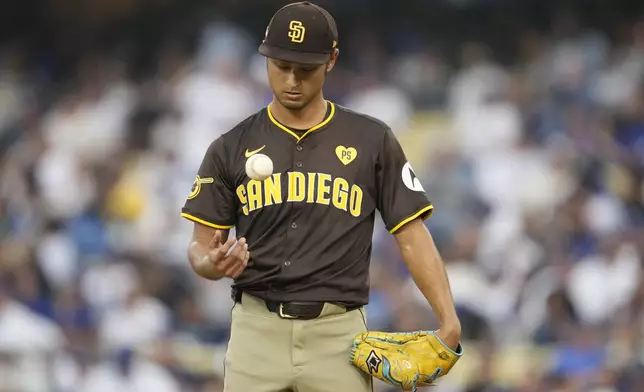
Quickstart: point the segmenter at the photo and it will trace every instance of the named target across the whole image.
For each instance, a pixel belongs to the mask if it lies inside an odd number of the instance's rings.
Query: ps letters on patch
[[[345,165],[347,165],[357,158],[357,151],[355,148],[351,147],[346,147],[341,145],[336,147],[335,151],[336,155],[341,162]]]

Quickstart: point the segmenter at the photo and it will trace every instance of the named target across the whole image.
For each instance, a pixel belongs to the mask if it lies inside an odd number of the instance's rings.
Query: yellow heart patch
[[[335,150],[337,156],[340,161],[345,165],[347,165],[353,161],[357,156],[357,151],[355,148],[351,147],[337,146]]]

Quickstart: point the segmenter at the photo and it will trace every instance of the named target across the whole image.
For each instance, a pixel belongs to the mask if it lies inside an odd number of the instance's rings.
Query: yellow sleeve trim
[[[181,213],[181,216],[185,218],[194,222],[200,223],[209,227],[215,228],[218,229],[230,229],[234,227],[234,225],[227,226],[223,225],[218,225],[201,219],[186,213]]]
[[[414,214],[406,218],[399,223],[392,229],[390,231],[391,235],[392,234],[400,228],[411,221],[425,214],[427,215],[423,217],[423,219],[427,219],[431,214],[432,213],[434,208],[432,204],[423,208]],[[427,214],[425,213],[430,212]]]

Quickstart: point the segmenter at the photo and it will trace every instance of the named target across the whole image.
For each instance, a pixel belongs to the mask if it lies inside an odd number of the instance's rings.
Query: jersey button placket
[[[303,168],[303,164],[301,160],[296,160],[295,163],[295,167],[299,168]],[[295,148],[297,152],[299,152],[303,151],[303,147],[301,144],[297,144]],[[290,267],[292,263],[291,260],[287,260],[282,264],[286,267]],[[293,220],[290,225],[292,229],[297,229],[298,226],[296,222]]]
[[[301,160],[301,157],[296,157],[295,166],[295,167],[300,168],[304,167],[303,166],[303,164]],[[303,148],[302,144],[298,143],[295,148],[297,152],[301,152],[303,149]]]

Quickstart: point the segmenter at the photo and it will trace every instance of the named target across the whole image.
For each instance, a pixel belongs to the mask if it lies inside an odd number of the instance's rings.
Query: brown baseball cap
[[[278,10],[272,18],[266,30],[265,38],[259,48],[260,53],[269,58],[306,64],[324,64],[330,60],[330,55],[338,45],[338,36],[337,27],[334,19],[325,9],[307,1],[288,4]]]

